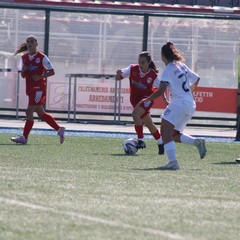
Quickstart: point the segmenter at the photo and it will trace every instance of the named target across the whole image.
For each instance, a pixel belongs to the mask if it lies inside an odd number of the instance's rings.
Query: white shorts
[[[190,121],[195,110],[195,108],[193,107],[185,109],[186,106],[181,106],[174,104],[172,104],[170,103],[161,116],[163,119],[173,124],[176,130],[182,133],[186,126],[189,122]],[[193,114],[189,114],[190,113],[191,113]],[[186,111],[187,109],[187,113]]]

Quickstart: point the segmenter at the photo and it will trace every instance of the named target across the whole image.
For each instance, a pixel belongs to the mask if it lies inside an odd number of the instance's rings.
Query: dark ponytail
[[[145,51],[141,53],[140,52],[139,57],[144,57],[146,58],[148,63],[149,63],[149,68],[153,69],[157,74],[159,71],[156,66],[152,59],[152,58],[149,52]]]
[[[15,55],[19,54],[19,53],[27,51],[28,47],[27,49],[27,45],[28,44],[24,43],[20,45],[14,54]]]
[[[175,61],[173,60],[178,61],[182,62],[185,61],[184,57],[182,56],[180,52],[175,46],[172,42],[167,42],[166,44],[162,46],[162,50],[161,52],[164,57],[170,62]]]
[[[32,38],[33,39],[36,41],[37,41],[37,39],[34,35],[30,35],[26,38],[26,42],[21,44],[15,52],[14,55],[16,55],[20,53],[24,52],[28,50],[27,43],[26,43],[28,39]]]

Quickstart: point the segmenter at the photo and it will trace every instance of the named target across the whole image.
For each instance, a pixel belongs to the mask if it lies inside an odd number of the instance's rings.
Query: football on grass
[[[126,140],[123,143],[123,149],[125,153],[129,155],[133,155],[138,151],[137,147],[137,143],[138,143],[137,139],[131,138]]]

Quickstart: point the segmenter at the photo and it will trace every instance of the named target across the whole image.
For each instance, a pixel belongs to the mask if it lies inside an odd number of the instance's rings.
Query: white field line
[[[95,222],[100,224],[107,225],[115,227],[119,227],[127,229],[132,229],[137,231],[141,231],[147,233],[164,237],[166,237],[169,239],[179,240],[183,240],[186,239],[178,234],[176,234],[164,231],[154,229],[150,228],[143,228],[132,225],[119,222],[120,221],[109,220],[80,213],[68,211],[63,211],[49,207],[39,205],[27,202],[1,197],[0,198],[0,202],[3,202],[7,204],[18,206],[35,210],[38,210],[47,212],[51,212],[57,214],[65,215],[74,218],[83,219],[88,221]]]
[[[86,170],[76,169],[63,169],[53,168],[49,170],[49,169],[39,167],[35,168],[25,167],[20,167],[4,166],[0,166],[0,170],[4,170],[6,172],[10,172],[12,176],[8,175],[7,174],[7,178],[10,179],[15,179],[15,175],[11,173],[16,173],[17,176],[17,170],[21,169],[20,170],[22,171],[31,172],[35,171],[39,173],[39,172],[44,171],[58,172],[77,173],[81,173]],[[228,177],[216,177],[208,176],[208,179],[223,180],[227,180],[230,178]],[[190,177],[187,175],[182,175],[184,174],[176,176],[176,177],[181,179],[182,178],[193,178],[195,177]],[[46,177],[46,179],[50,180],[63,179],[60,177],[56,178],[54,177]],[[88,170],[89,173],[93,173],[98,172],[98,170]],[[121,172],[121,175],[129,175],[129,172]],[[0,174],[0,179],[5,179],[5,176],[3,176],[3,172],[1,176]],[[26,176],[25,174],[24,176]]]

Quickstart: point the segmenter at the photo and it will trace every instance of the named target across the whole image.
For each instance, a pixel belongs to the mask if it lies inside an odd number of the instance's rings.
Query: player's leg
[[[33,126],[34,122],[33,114],[35,109],[35,106],[33,105],[29,105],[26,111],[26,121],[24,126],[23,135],[21,136],[16,137],[12,137],[11,140],[16,143],[23,144],[27,144],[28,140],[28,137],[31,130]]]
[[[43,105],[38,105],[36,109],[36,111],[40,119],[44,121],[50,126],[57,131],[60,138],[60,143],[63,143],[64,141],[64,135],[65,129],[64,127],[60,127],[54,118],[49,114],[45,112]]]
[[[37,106],[36,105],[35,97],[35,93],[30,93],[32,94],[28,95],[28,107],[26,110],[26,121],[24,126],[23,135],[21,136],[16,137],[12,137],[11,140],[16,143],[23,144],[27,144],[28,140],[28,137],[31,130],[34,124],[34,112]]]
[[[142,119],[142,120],[146,126],[149,130],[152,135],[157,142],[158,146],[158,154],[162,155],[163,153],[164,155],[164,148],[162,138],[160,132],[156,126],[153,122],[151,117],[149,113],[147,113]]]
[[[60,127],[55,120],[51,115],[45,112],[43,105],[45,101],[46,97],[46,91],[37,91],[36,94],[36,102],[38,106],[37,105],[36,111],[40,119],[44,121],[50,126],[57,131],[60,139],[60,140],[61,145],[64,141],[64,135],[65,129],[64,127]]]
[[[189,122],[192,117],[192,115],[186,114],[183,111],[179,113],[179,121],[177,125],[174,127],[176,128],[173,132],[173,137],[175,142],[186,143],[184,144],[194,145],[197,147],[200,157],[202,160],[205,156],[207,151],[205,144],[205,139],[203,138],[196,138],[184,133],[183,132],[186,126]]]
[[[173,131],[175,126],[170,122],[169,121],[162,118],[161,127],[161,132],[163,140],[165,152],[166,152],[169,162],[169,163],[164,166],[160,167],[160,169],[165,170],[177,170],[180,168],[176,156],[176,148],[175,143],[173,139],[172,134]]]
[[[135,131],[137,135],[138,139],[138,143],[137,147],[138,149],[142,148],[146,148],[146,145],[144,141],[143,124],[141,117],[145,112],[144,107],[143,109],[140,105],[139,107],[135,107],[132,113],[132,116],[134,121],[134,125]]]
[[[36,108],[36,106],[34,105],[29,105],[26,111],[26,115],[27,117],[24,128],[23,135],[27,141],[30,131],[31,131],[34,124],[34,112]]]

